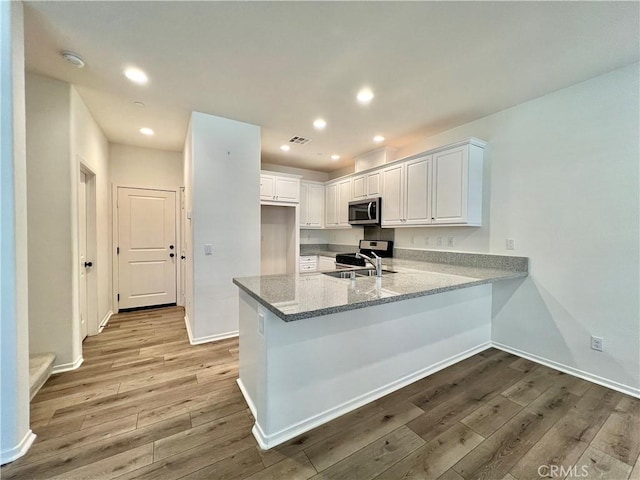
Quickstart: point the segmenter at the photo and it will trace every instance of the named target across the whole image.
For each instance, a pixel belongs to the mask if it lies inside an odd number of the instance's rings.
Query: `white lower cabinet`
[[[308,272],[316,272],[318,265],[317,259],[319,258],[315,255],[301,255],[299,262],[299,270],[301,273]]]

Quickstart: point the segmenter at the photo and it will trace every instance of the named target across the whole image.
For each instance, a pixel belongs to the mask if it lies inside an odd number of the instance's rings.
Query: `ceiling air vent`
[[[301,144],[303,145],[308,143],[312,140],[311,139],[299,136],[293,136],[289,141],[290,143]]]

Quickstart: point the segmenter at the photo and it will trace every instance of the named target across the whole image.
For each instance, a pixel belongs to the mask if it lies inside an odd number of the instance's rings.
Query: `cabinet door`
[[[431,224],[431,199],[432,195],[431,186],[431,167],[432,157],[428,156],[409,161],[405,165],[406,174],[405,193],[405,215],[404,213],[405,224]]]
[[[276,184],[275,192],[276,200],[280,201],[293,202],[298,202],[300,193],[300,183],[298,179],[294,179],[285,177],[275,177],[275,186]]]
[[[260,175],[260,198],[263,200],[275,200],[275,179],[273,176],[265,175]]]
[[[366,195],[369,197],[379,197],[381,194],[381,171],[368,174],[366,178]]]
[[[353,199],[361,199],[366,197],[366,185],[365,181],[366,179],[364,175],[353,178]]]
[[[382,191],[382,225],[402,225],[404,217],[404,199],[403,195],[404,171],[404,163],[387,168],[382,171],[383,186]]]
[[[351,200],[351,179],[346,180],[338,182],[337,209],[337,217],[338,225],[343,226],[348,226],[348,204]]]
[[[325,226],[336,226],[338,222],[336,213],[337,213],[336,203],[337,197],[337,191],[338,187],[337,184],[333,184],[325,186]]]
[[[320,185],[310,184],[307,187],[308,203],[306,213],[306,218],[307,226],[317,228],[323,228],[324,208],[324,186]]]
[[[300,187],[299,218],[300,216],[299,224],[300,228],[305,228],[309,223],[308,217],[309,207],[309,200],[308,195],[309,189],[309,185],[301,182]]]
[[[465,223],[467,219],[468,171],[468,151],[466,146],[437,153],[433,155],[434,189],[432,210],[433,224]]]

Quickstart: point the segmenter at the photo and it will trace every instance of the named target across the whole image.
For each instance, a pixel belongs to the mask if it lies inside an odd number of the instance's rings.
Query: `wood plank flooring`
[[[38,438],[26,456],[0,469],[1,479],[210,479],[221,480],[244,479],[310,479],[381,480],[412,479],[469,480],[473,479],[518,480],[549,478],[627,479],[640,480],[640,400],[633,398],[492,348],[309,432],[270,451],[261,452],[251,434],[252,417],[235,382],[238,375],[238,340],[234,339],[195,346],[189,344],[180,307],[115,315],[102,334],[86,339],[83,348],[85,363],[77,370],[52,376],[31,402],[31,425]]]

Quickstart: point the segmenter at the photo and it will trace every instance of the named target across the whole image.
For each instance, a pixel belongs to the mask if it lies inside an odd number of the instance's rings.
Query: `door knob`
[[[170,255],[168,255],[172,258],[176,255],[174,253],[170,253]]]
[[[84,262],[84,266],[85,268],[92,267],[92,262]]]
[[[182,255],[181,254],[181,258],[182,260],[186,259],[186,256]]]
[[[170,245],[169,248],[173,250],[174,249],[174,245]]]

